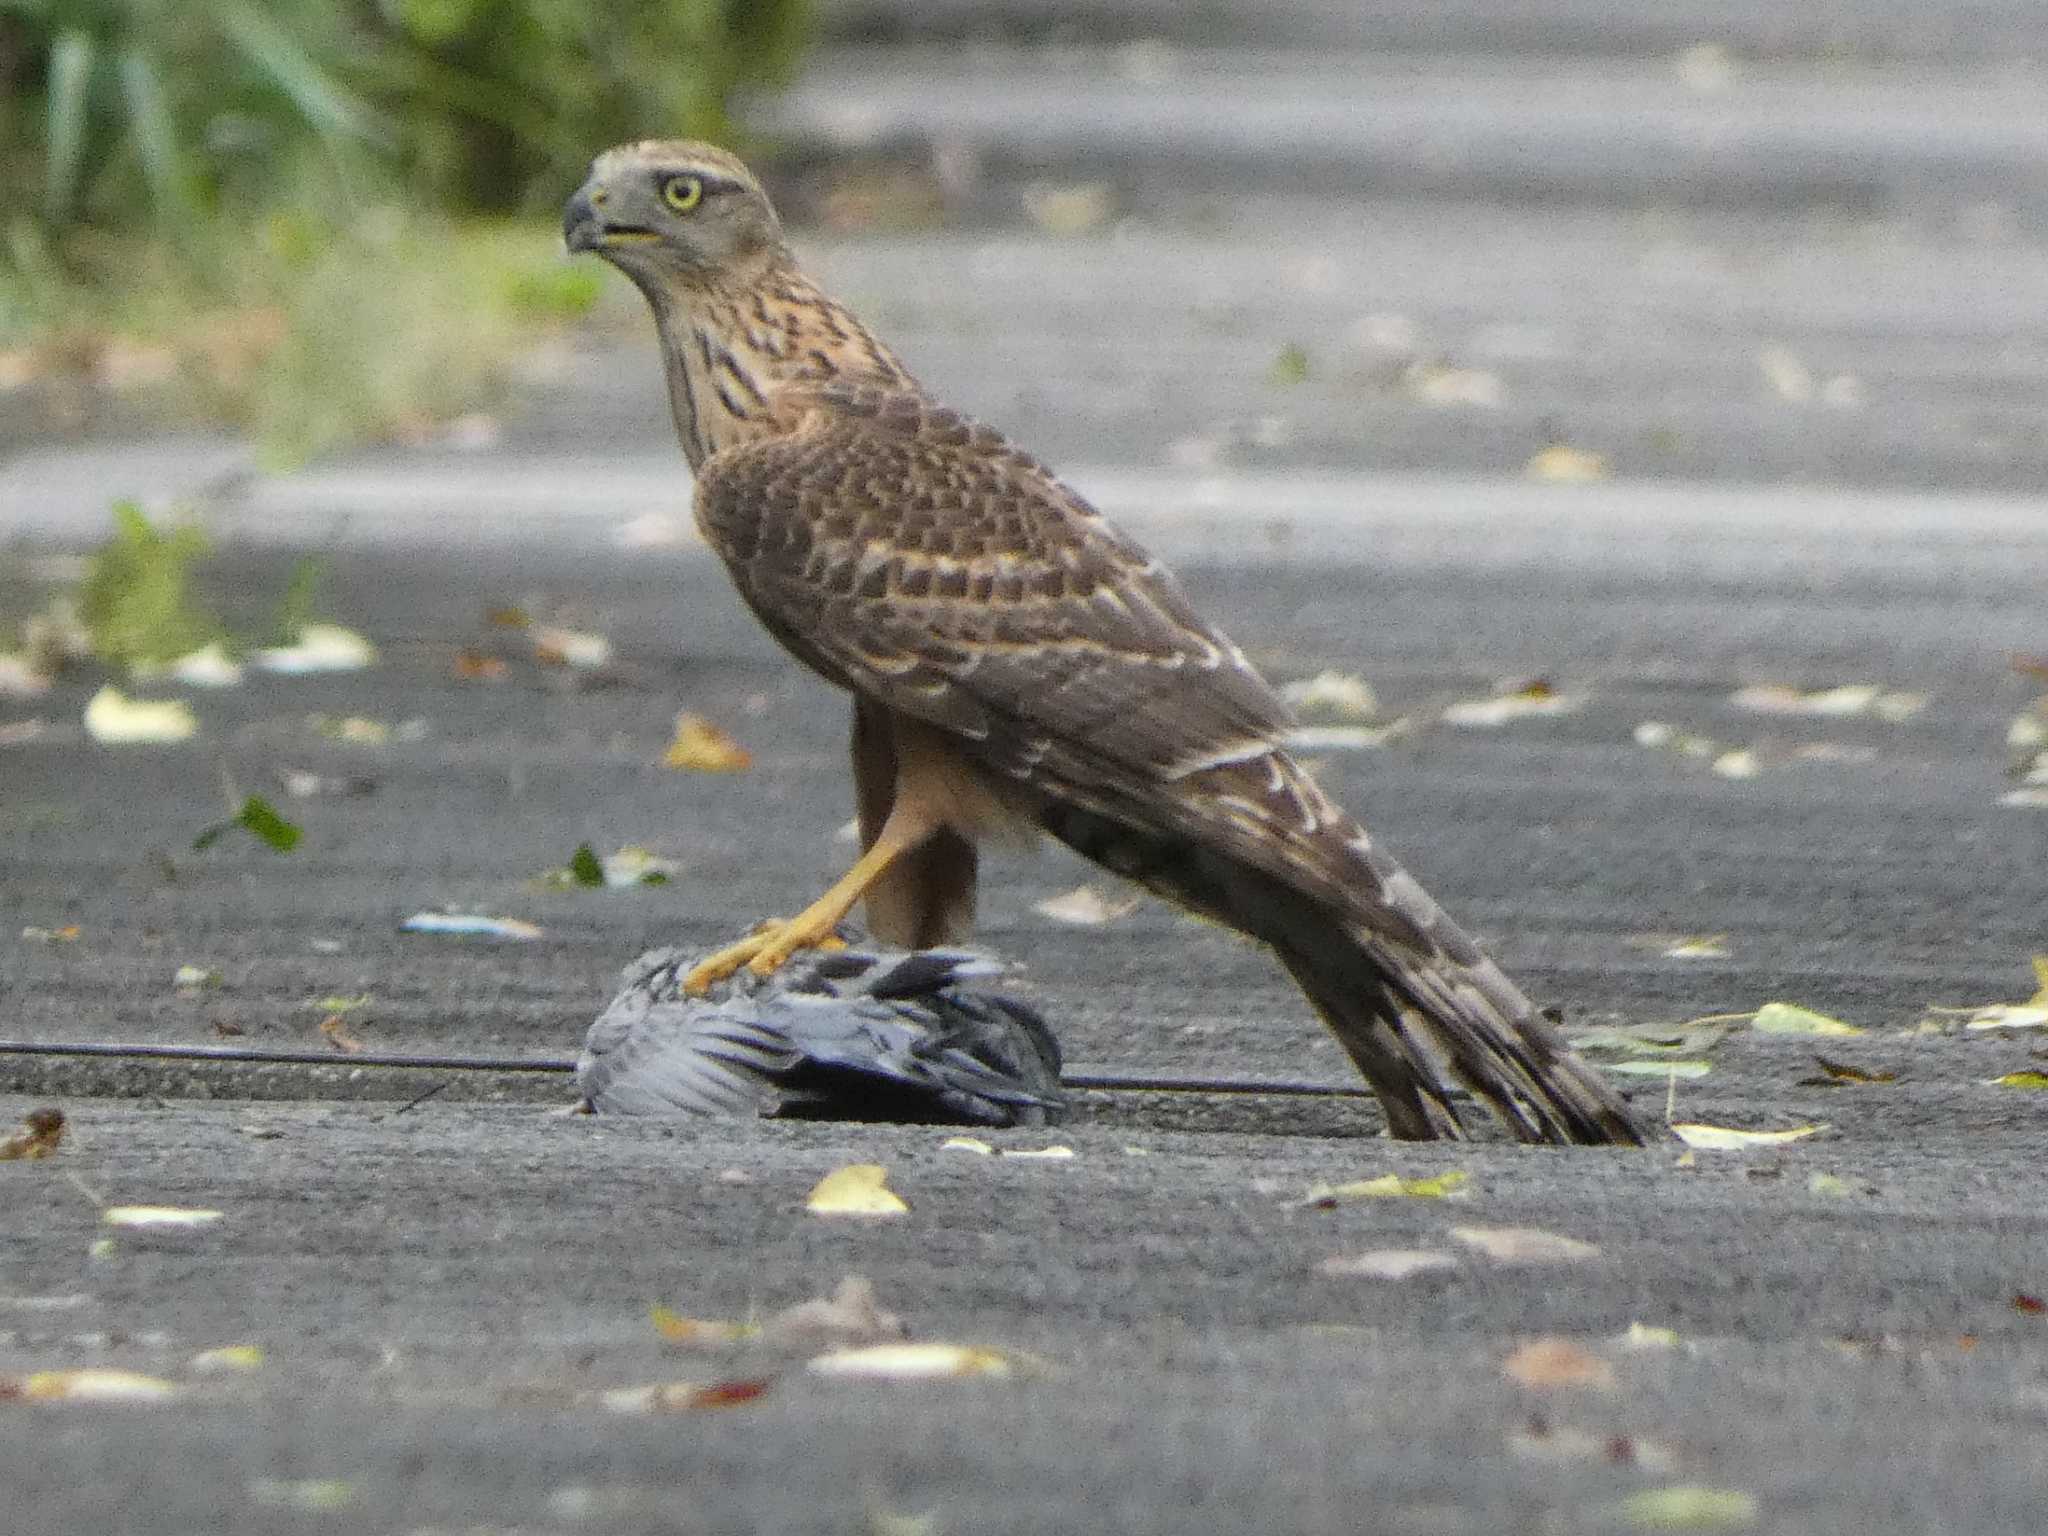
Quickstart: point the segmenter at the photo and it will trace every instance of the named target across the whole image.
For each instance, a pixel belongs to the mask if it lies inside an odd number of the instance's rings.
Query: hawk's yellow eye
[[[677,176],[666,179],[661,189],[663,200],[673,212],[686,213],[694,209],[701,201],[704,190],[702,179],[692,176]]]

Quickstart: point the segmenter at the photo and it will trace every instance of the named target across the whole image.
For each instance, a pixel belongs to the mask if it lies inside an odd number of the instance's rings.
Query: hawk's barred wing
[[[1519,991],[1283,750],[1288,712],[1236,648],[1197,616],[1173,579],[1039,464],[998,435],[911,393],[835,386],[790,406],[790,430],[714,454],[698,469],[697,516],[749,604],[780,640],[824,676],[889,709],[941,728],[986,769],[1030,788],[1044,828],[1103,865],[1272,944],[1378,1091],[1398,1135],[1460,1134],[1442,1079],[1459,1077],[1526,1140],[1640,1140],[1618,1095],[1568,1052]]]

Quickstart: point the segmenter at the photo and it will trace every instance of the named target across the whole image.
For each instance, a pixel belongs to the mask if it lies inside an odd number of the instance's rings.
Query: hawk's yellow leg
[[[921,820],[892,815],[873,844],[841,879],[795,918],[768,923],[758,931],[700,961],[683,979],[683,990],[690,995],[703,996],[714,983],[730,976],[745,964],[757,975],[769,976],[801,949],[829,946],[836,938],[835,930],[868,889],[895,860],[925,842],[935,829]]]

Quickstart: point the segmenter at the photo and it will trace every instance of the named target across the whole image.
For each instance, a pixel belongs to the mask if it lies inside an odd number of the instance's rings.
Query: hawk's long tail
[[[1376,1092],[1395,1138],[1465,1138],[1448,1090],[1456,1082],[1489,1107],[1516,1138],[1529,1142],[1639,1145],[1646,1138],[1617,1092],[1573,1052],[1506,975],[1450,920],[1412,877],[1371,846],[1361,827],[1316,795],[1330,819],[1285,831],[1187,801],[1199,824],[1177,833],[1141,828],[1071,805],[1050,807],[1043,815],[1048,830],[1079,852],[1189,908],[1270,944]]]

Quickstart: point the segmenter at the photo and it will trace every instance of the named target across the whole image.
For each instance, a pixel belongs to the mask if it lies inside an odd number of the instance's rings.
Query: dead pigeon
[[[589,1029],[576,1078],[587,1110],[607,1114],[766,1116],[999,1126],[1049,1125],[1063,1116],[1059,1047],[1039,1013],[1015,999],[964,985],[1003,975],[1005,966],[984,953],[955,949],[850,948],[808,953],[765,980],[742,971],[701,998],[684,995],[680,982],[697,958],[673,947],[649,951],[625,969],[621,990]]]

